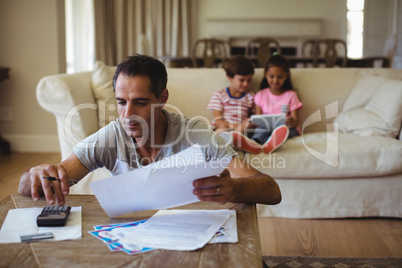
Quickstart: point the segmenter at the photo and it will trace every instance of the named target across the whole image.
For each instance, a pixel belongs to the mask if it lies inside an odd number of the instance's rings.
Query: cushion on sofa
[[[354,134],[362,136],[381,136],[394,138],[398,136],[400,131],[402,118],[402,81],[376,76],[365,76],[356,85],[350,94],[344,105],[342,111],[337,118],[336,121],[341,132]]]
[[[116,104],[116,100],[115,95],[113,89],[113,78],[116,68],[112,66],[108,66],[104,63],[98,60],[95,64],[94,69],[92,73],[92,88],[96,103],[98,105],[99,127],[100,128],[105,126],[118,117]]]
[[[266,155],[262,153],[257,155],[247,154],[244,157],[250,164],[262,172],[268,174],[274,178],[289,179],[335,178],[356,177],[372,177],[398,173],[402,172],[401,160],[402,158],[402,142],[396,139],[374,136],[376,137],[364,137],[353,135],[334,132],[318,132],[306,134],[289,139],[279,148],[274,153]]]

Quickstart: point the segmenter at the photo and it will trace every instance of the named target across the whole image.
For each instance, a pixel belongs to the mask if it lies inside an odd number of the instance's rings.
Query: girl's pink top
[[[254,97],[254,101],[256,105],[260,106],[263,114],[281,114],[281,105],[285,104],[289,105],[289,112],[300,109],[304,105],[300,101],[295,91],[291,90],[286,91],[280,95],[276,95],[272,94],[269,88],[266,88],[256,93]]]

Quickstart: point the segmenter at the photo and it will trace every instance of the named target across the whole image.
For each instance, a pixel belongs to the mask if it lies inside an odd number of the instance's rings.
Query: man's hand
[[[35,201],[39,200],[40,195],[43,194],[50,205],[54,205],[55,201],[53,193],[55,194],[58,205],[65,205],[65,196],[69,194],[70,182],[70,178],[77,182],[90,172],[73,153],[69,157],[57,165],[47,164],[41,164],[32,168],[23,174],[20,181],[18,192],[22,195],[27,196],[31,196]],[[52,177],[57,179],[55,180],[43,179],[46,177]]]
[[[198,199],[202,201],[215,202],[223,204],[231,200],[232,194],[234,187],[234,180],[232,179],[228,170],[225,170],[220,174],[216,176],[207,177],[194,180],[193,184],[194,188],[193,192],[198,198]]]
[[[64,196],[69,195],[69,180],[68,175],[65,169],[62,165],[41,164],[32,168],[28,171],[22,175],[19,186],[18,192],[23,195],[27,196],[31,196],[35,201],[39,200],[41,194],[43,193],[45,197],[47,202],[52,206],[55,202],[53,191],[56,197],[58,205],[64,205],[65,201]],[[60,179],[61,180],[50,181],[43,178],[48,176],[53,177]]]
[[[193,193],[197,196],[199,200],[204,201],[223,203],[229,202],[234,203],[257,203],[269,205],[277,204],[281,202],[281,193],[278,185],[273,178],[258,171],[249,164],[244,162],[238,156],[234,156],[231,161],[226,170],[219,175],[194,180],[193,184],[194,188]]]

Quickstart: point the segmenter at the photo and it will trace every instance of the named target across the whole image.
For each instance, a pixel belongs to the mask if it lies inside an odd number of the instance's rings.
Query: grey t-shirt
[[[136,145],[133,139],[126,134],[123,124],[119,118],[74,146],[73,150],[75,154],[86,168],[91,171],[101,167],[106,167],[114,176],[134,169],[142,167],[141,160],[135,149]],[[215,160],[233,157],[237,153],[227,144],[228,143],[208,127],[204,121],[193,118],[189,118],[163,110],[168,119],[168,127],[165,141],[160,151],[155,160],[155,162],[163,159],[179,152],[191,146],[196,144],[200,145],[206,161]]]

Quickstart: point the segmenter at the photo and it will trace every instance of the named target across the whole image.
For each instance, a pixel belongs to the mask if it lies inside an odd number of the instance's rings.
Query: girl
[[[283,122],[277,122],[273,130],[267,129],[257,128],[252,137],[253,140],[262,145],[262,149],[264,153],[271,153],[284,143],[289,136],[289,138],[300,135],[300,129],[298,126],[298,111],[303,105],[300,101],[296,93],[293,89],[290,77],[290,69],[287,60],[281,55],[274,53],[274,55],[270,58],[266,64],[264,72],[264,77],[260,85],[261,90],[255,95],[254,100],[256,109],[255,114],[277,114],[286,113],[286,120],[284,125]]]

